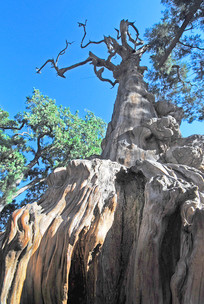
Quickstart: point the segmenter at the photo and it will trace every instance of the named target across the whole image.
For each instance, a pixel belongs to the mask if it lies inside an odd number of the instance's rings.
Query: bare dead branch
[[[134,50],[135,50],[137,46],[145,44],[144,43],[144,41],[140,40],[140,42],[137,42],[137,39],[133,39],[130,33],[129,34],[129,30],[127,33],[130,43],[131,41],[134,45]]]
[[[149,49],[149,45],[144,45],[136,51],[136,54],[140,57]]]
[[[83,45],[83,42],[85,38],[87,33],[86,32],[86,28],[87,20],[85,20],[85,23],[82,23],[78,22],[78,26],[81,27],[83,27],[84,33],[83,37],[81,41],[81,45],[80,43],[81,48],[86,48],[88,45],[93,44],[99,44],[104,42],[104,40],[96,41],[92,41],[88,40],[90,41],[85,45]]]
[[[47,180],[45,179],[47,178],[41,178],[37,177],[37,178],[31,181],[31,182],[17,190],[13,196],[12,199],[14,199],[27,190],[33,187],[34,185],[39,184]]]
[[[136,38],[134,40],[132,37],[128,29],[127,33],[130,43],[131,41],[134,45],[134,48],[135,50],[137,46],[145,44],[144,43],[144,41],[143,40],[139,38],[139,32],[135,25],[134,26],[134,22],[128,22],[128,27],[131,26],[134,30],[136,34]],[[136,41],[139,40],[139,42]]]
[[[92,61],[92,60],[89,56],[87,59],[81,62],[75,64],[68,67],[63,68],[59,69],[57,69],[57,74],[61,77],[66,78],[64,75],[66,72],[75,68],[86,64],[87,63]]]
[[[105,82],[109,82],[112,86],[113,88],[118,82],[118,80],[115,80],[114,82],[107,78],[103,78],[102,75],[102,74],[104,71],[104,67],[103,67],[98,70],[97,69],[97,68],[94,64],[94,71],[96,75],[101,81]]]
[[[116,57],[117,52],[116,54],[116,51],[111,51],[113,52],[109,52],[110,54],[107,59],[108,62],[111,62],[111,60],[115,55]]]
[[[136,37],[139,38],[139,31],[135,25],[133,24],[136,22],[129,22],[129,26],[130,26],[134,29],[136,33]]]
[[[78,63],[65,68],[58,68],[57,64],[58,64],[59,57],[65,53],[68,47],[68,45],[72,44],[73,42],[70,43],[66,41],[66,45],[65,48],[61,51],[59,53],[56,59],[56,61],[53,59],[48,59],[40,68],[36,68],[36,72],[39,73],[41,73],[41,70],[49,63],[51,63],[53,69],[54,68],[56,71],[58,76],[65,78],[64,73],[68,72],[67,71],[83,65],[92,60],[89,58],[88,58],[84,61]]]
[[[36,72],[39,73],[41,73],[41,70],[49,63],[51,63],[53,68],[55,68],[55,71],[56,69],[58,75],[62,77],[64,77],[63,73],[62,75],[61,75],[57,66],[59,58],[62,55],[64,55],[69,45],[70,45],[74,42],[68,42],[66,39],[66,45],[64,49],[60,51],[58,55],[57,56],[56,60],[52,59],[48,59],[40,68],[36,68]]]
[[[191,25],[192,26],[184,30],[184,32],[189,31],[193,29],[193,26]]]
[[[128,30],[129,24],[128,20],[121,20],[120,25],[121,40],[122,44],[123,47],[130,52],[134,51],[134,50],[127,42]]]
[[[128,20],[122,20],[120,24],[120,31],[117,29],[115,29],[117,33],[117,39],[121,38],[122,44],[118,43],[117,40],[110,36],[104,36],[104,39],[97,42],[95,41],[90,41],[84,45],[84,40],[86,36],[86,31],[87,19],[84,23],[78,23],[79,27],[82,27],[84,31],[84,34],[81,41],[81,48],[84,48],[91,44],[96,44],[105,43],[108,50],[109,55],[108,55],[107,59],[103,59],[97,56],[91,52],[89,52],[89,57],[83,61],[67,67],[62,68],[58,68],[58,63],[59,57],[65,53],[70,43],[66,41],[66,45],[64,49],[60,51],[56,59],[57,60],[52,59],[48,59],[38,70],[37,68],[37,73],[40,73],[43,68],[50,62],[52,66],[56,71],[58,76],[65,78],[65,73],[70,70],[78,67],[84,65],[89,62],[94,65],[94,70],[97,76],[100,80],[109,82],[111,85],[115,85],[117,82],[114,82],[108,79],[103,78],[102,74],[105,68],[113,72],[116,70],[117,66],[111,62],[112,58],[118,54],[123,60],[127,60],[132,53],[138,54],[138,67],[141,55],[147,50],[148,46],[144,46],[139,49],[135,52],[136,46],[143,45],[143,41],[139,37],[139,32],[135,26],[133,22],[129,22]],[[128,26],[132,27],[136,34],[136,38],[134,40],[128,30]],[[128,44],[127,39],[134,44],[134,49]],[[104,69],[97,70],[98,66]]]
[[[36,73],[39,73],[40,74],[42,69],[50,62],[54,67],[55,63],[54,65],[54,59],[49,59],[39,68],[36,67]]]
[[[89,52],[89,56],[91,59],[93,65],[97,67],[104,67],[111,71],[115,71],[114,70],[116,66],[114,64],[107,60],[103,59],[100,58],[91,52]]]
[[[56,59],[55,64],[56,65],[57,65],[59,58],[61,55],[64,55],[68,47],[68,45],[70,45],[74,42],[68,42],[66,39],[66,45],[64,49],[60,51]]]
[[[118,29],[114,28],[116,30],[117,34],[117,39],[118,41],[121,37],[120,32]]]
[[[109,37],[104,36],[104,41],[107,47],[110,54],[114,52],[118,54],[119,56],[123,58],[124,57],[126,53],[126,49],[116,41],[117,40],[110,36],[107,36]]]

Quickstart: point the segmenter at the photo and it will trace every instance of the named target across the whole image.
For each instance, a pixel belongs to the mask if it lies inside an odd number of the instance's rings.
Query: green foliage
[[[34,90],[33,96],[26,99],[26,110],[22,113],[18,113],[13,120],[9,119],[9,115],[6,111],[0,110],[0,189],[1,199],[0,204],[4,205],[10,202],[24,190],[26,193],[24,202],[36,200],[45,189],[45,180],[48,174],[55,168],[59,166],[66,166],[71,159],[88,157],[93,154],[101,154],[101,141],[105,134],[106,125],[103,120],[97,117],[89,111],[83,119],[79,117],[78,112],[72,114],[69,108],[65,108],[56,105],[55,101],[41,94],[38,90]]]
[[[203,70],[204,66],[203,53],[204,49],[203,30],[203,20],[202,3],[198,0],[164,0],[160,1],[166,6],[161,22],[153,26],[153,28],[147,30],[145,35],[148,41],[150,47],[151,57],[153,68],[149,71],[147,76],[151,91],[155,94],[158,99],[165,99],[183,107],[185,113],[185,117],[190,122],[195,119],[204,120],[204,114],[203,91],[204,87],[203,78],[204,73]],[[160,64],[162,59],[168,51],[171,50],[170,54],[162,66]]]

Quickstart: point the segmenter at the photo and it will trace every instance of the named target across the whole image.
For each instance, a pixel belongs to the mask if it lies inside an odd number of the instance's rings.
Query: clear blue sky
[[[66,74],[66,80],[56,76],[55,71],[48,66],[43,70],[41,75],[35,73],[35,68],[40,66],[49,58],[55,57],[65,44],[65,40],[75,41],[64,56],[60,58],[59,66],[67,66],[88,58],[88,49],[80,50],[80,43],[83,31],[77,26],[77,22],[83,22],[88,18],[87,31],[87,39],[100,40],[105,35],[115,35],[114,27],[118,27],[121,19],[128,19],[135,22],[142,36],[146,28],[151,26],[160,20],[162,7],[159,0],[105,0],[101,1],[91,0],[57,0],[17,0],[19,1],[9,0],[1,2],[0,21],[0,33],[1,41],[0,56],[1,60],[0,89],[0,105],[12,115],[24,110],[24,103],[27,96],[31,95],[34,87],[38,89],[44,94],[56,100],[58,105],[69,106],[72,112],[79,111],[82,117],[86,108],[103,118],[106,122],[110,121],[117,90],[117,88],[111,89],[109,84],[100,82],[95,76],[91,65],[89,65],[73,70]],[[196,133],[204,134],[204,123],[195,123],[190,125],[183,124],[181,133],[185,136]],[[104,54],[100,47],[94,47],[94,52],[99,55]]]

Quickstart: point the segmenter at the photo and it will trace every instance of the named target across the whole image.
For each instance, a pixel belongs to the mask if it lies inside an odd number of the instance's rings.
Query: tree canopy
[[[89,157],[94,154],[100,154],[101,150],[101,141],[104,136],[106,125],[103,120],[97,117],[91,112],[87,112],[84,118],[79,117],[78,112],[72,114],[69,108],[65,108],[56,105],[55,101],[44,95],[35,89],[33,95],[26,100],[26,110],[22,113],[18,113],[14,119],[9,119],[9,113],[0,108],[0,192],[1,196],[0,201],[0,205],[1,209],[8,203],[12,201],[23,192],[25,192],[24,202],[31,202],[37,198],[45,189],[45,180],[49,173],[55,168],[61,166],[66,166],[67,162],[72,159]]]
[[[203,93],[204,85],[203,81],[204,69],[204,62],[203,58],[204,44],[203,36],[204,22],[204,4],[202,0],[162,0],[161,2],[165,5],[166,9],[164,10],[162,20],[146,31],[146,36],[151,54],[151,59],[154,67],[148,72],[148,79],[151,89],[158,99],[164,98],[183,107],[185,116],[190,122],[195,119],[204,120],[204,114]]]

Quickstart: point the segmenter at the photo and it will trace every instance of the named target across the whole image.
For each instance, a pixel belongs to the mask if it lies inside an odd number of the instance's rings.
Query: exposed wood
[[[136,49],[127,46],[129,40],[133,44],[138,40],[137,34],[135,40],[128,35],[128,27],[134,25],[123,19],[117,39],[122,41],[121,45],[112,37],[103,38],[109,53],[108,59],[103,59],[90,52],[87,60],[74,67],[91,62],[96,75],[101,80],[116,84],[111,80],[102,77],[105,68],[112,72],[115,80],[119,83],[112,119],[108,126],[107,133],[102,145],[102,155],[95,159],[95,155],[88,160],[74,160],[68,163],[67,168],[56,168],[47,179],[49,188],[40,200],[13,212],[5,232],[0,234],[0,303],[5,304],[79,304],[181,304],[185,303],[204,304],[203,261],[204,247],[204,136],[196,135],[182,139],[179,127],[179,123],[183,114],[182,110],[166,102],[155,104],[154,96],[148,92],[142,73],[145,69],[139,65],[141,55],[146,50],[147,46]],[[116,66],[111,61],[115,54],[121,54],[122,62]],[[56,62],[48,60],[40,70],[50,61],[62,75],[71,68],[58,69]],[[39,138],[39,152],[41,147]]]

